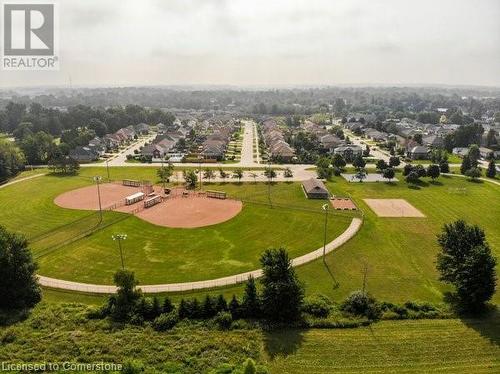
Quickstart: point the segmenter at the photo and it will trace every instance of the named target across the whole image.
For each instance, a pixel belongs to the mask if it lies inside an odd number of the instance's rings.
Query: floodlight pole
[[[106,163],[107,175],[108,182],[110,182],[110,178],[109,165],[109,161],[110,160],[106,159]]]
[[[113,240],[119,241],[118,242],[120,255],[122,270],[126,269],[125,268],[124,265],[124,261],[122,248],[121,241],[126,239],[128,237],[124,234],[118,234],[112,236]]]
[[[324,232],[324,237],[323,256],[323,262],[326,263],[326,257],[325,259],[326,254],[326,250],[327,234],[328,215],[328,213],[329,208],[328,204],[324,204],[322,207],[322,208],[325,212]]]
[[[95,176],[94,179],[97,185],[98,196],[99,208],[100,218],[100,222],[101,224],[103,219],[102,208],[100,191],[100,187],[99,187],[101,179],[103,179],[99,176]]]

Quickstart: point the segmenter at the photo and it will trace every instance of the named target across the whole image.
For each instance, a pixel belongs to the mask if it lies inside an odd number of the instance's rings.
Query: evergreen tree
[[[261,261],[263,274],[261,281],[263,288],[261,297],[262,305],[262,310],[265,318],[270,321],[281,322],[291,322],[300,318],[304,295],[303,287],[299,281],[293,268],[287,252],[284,248],[266,250],[261,257]]]
[[[250,276],[246,284],[241,307],[244,318],[259,318],[261,313],[261,303],[257,291],[256,284],[254,278]]]
[[[486,174],[487,177],[491,178],[495,178],[497,173],[496,168],[495,160],[493,159],[492,158],[489,162],[488,167]]]
[[[465,175],[467,171],[471,169],[472,166],[471,163],[470,159],[468,155],[465,155],[463,158],[462,163],[460,169],[462,175]]]

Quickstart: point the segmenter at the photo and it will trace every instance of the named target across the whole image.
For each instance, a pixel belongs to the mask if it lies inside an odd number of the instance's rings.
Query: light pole
[[[108,182],[110,182],[110,178],[109,165],[109,159],[106,159],[106,163],[107,175]]]
[[[100,188],[99,186],[102,179],[102,177],[100,176],[94,176],[93,180],[96,182],[98,195],[99,208],[100,216],[100,224],[102,221],[103,217],[102,212],[101,197],[100,192]]]
[[[199,186],[200,192],[202,189],[202,182],[201,163],[202,157],[200,156],[198,156],[199,164],[199,181],[200,181]]]
[[[323,262],[327,263],[326,262],[325,255],[326,257],[326,250],[327,232],[328,216],[329,206],[328,204],[324,204],[322,207],[322,208],[325,212],[324,234],[324,238],[323,255]]]
[[[125,234],[116,234],[111,236],[114,241],[118,241],[120,255],[121,261],[121,265],[123,270],[125,269],[124,265],[124,261],[122,248],[121,241],[127,239],[127,235]]]

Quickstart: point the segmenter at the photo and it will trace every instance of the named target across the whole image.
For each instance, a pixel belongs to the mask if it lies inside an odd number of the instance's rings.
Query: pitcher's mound
[[[370,208],[380,217],[425,217],[425,215],[405,200],[403,199],[363,199]]]

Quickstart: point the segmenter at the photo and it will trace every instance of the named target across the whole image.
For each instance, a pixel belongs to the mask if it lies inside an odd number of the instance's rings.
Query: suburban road
[[[252,167],[256,165],[254,162],[253,153],[254,131],[254,127],[253,122],[249,121],[244,121],[244,127],[243,138],[240,163],[239,161],[238,166],[247,167]]]

